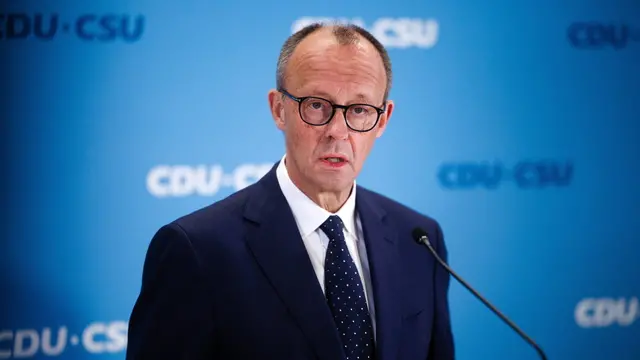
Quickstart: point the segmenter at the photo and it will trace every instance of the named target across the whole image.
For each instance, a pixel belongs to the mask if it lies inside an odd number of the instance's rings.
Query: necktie
[[[340,335],[347,360],[359,360],[374,359],[374,343],[372,326],[363,286],[356,266],[348,251],[343,231],[343,224],[339,216],[331,215],[320,227],[330,239],[325,259],[325,292],[328,304],[333,314],[336,325]]]

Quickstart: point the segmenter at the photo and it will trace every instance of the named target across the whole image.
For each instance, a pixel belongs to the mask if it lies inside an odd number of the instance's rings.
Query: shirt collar
[[[282,158],[277,168],[276,173],[280,187],[293,213],[295,219],[304,237],[308,236],[319,228],[327,219],[331,215],[338,215],[342,220],[347,231],[356,238],[355,211],[356,186],[355,181],[350,195],[344,205],[334,214],[331,213],[319,206],[303,193],[291,180],[285,165],[285,154]]]

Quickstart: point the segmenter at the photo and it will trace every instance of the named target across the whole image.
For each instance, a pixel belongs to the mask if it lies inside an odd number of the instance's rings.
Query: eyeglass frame
[[[278,91],[284,95],[298,103],[298,109],[301,119],[307,124],[313,126],[322,126],[326,125],[332,121],[335,115],[337,109],[342,109],[344,121],[348,128],[354,131],[364,133],[373,130],[377,125],[380,119],[380,117],[386,110],[386,101],[382,108],[370,104],[362,103],[358,103],[347,105],[338,105],[327,99],[321,97],[315,96],[296,97],[283,88],[279,88]],[[301,105],[304,100],[312,98],[322,100],[328,102],[332,108],[332,112],[326,121],[320,124],[316,124],[308,122],[303,118]],[[347,116],[347,110],[351,107],[360,105],[372,107],[377,112],[377,116],[376,120],[370,128],[366,130],[361,130],[355,129],[349,125],[349,123],[346,118]]]

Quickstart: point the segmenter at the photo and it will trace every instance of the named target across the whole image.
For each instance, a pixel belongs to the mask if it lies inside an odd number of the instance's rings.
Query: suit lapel
[[[356,195],[356,206],[362,223],[365,243],[371,270],[371,278],[375,302],[376,326],[377,360],[395,360],[398,352],[398,334],[401,327],[401,312],[400,303],[401,297],[399,281],[401,275],[400,266],[401,261],[397,247],[397,237],[391,226],[385,220],[385,211],[375,204],[370,195],[365,190],[358,188]]]
[[[248,228],[247,242],[255,258],[297,324],[305,335],[319,359],[326,360],[343,359],[342,349],[334,321],[302,240],[290,208],[278,184],[275,170],[277,165],[257,183],[258,187],[245,208],[245,218],[251,222]]]

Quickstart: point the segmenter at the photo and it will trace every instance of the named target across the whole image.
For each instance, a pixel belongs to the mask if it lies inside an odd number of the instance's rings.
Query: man
[[[277,68],[277,89],[269,92],[268,99],[275,124],[285,134],[286,153],[273,169],[256,183],[210,206],[163,226],[152,239],[144,265],[142,288],[130,319],[127,359],[321,359],[444,360],[455,359],[447,296],[449,277],[428,251],[412,239],[412,231],[417,225],[428,231],[437,251],[445,260],[447,254],[440,226],[433,220],[354,183],[376,139],[383,134],[393,111],[393,102],[387,99],[391,82],[391,64],[382,44],[358,26],[316,25],[308,26],[290,37],[283,46]]]

